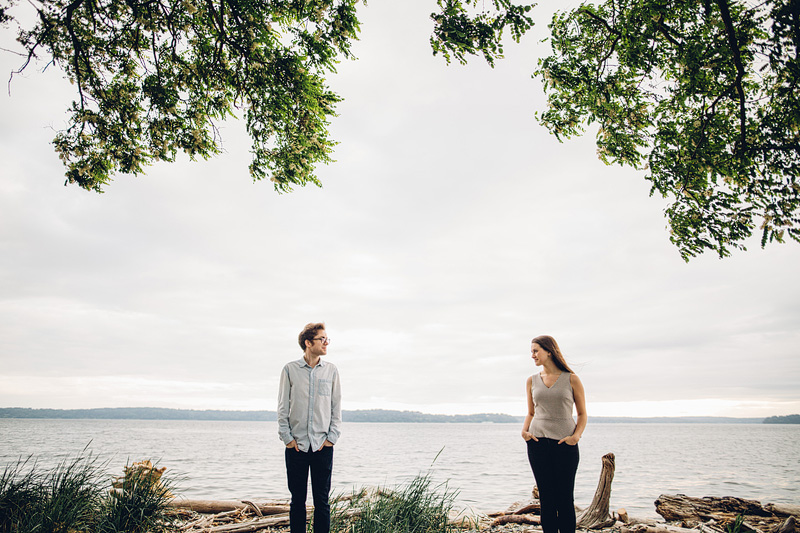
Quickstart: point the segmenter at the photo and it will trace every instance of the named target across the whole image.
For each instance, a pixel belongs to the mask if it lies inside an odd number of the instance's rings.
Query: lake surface
[[[612,451],[617,457],[611,500],[612,509],[626,508],[632,517],[657,517],[653,503],[660,494],[685,494],[691,496],[733,496],[775,503],[800,504],[800,425],[718,424],[602,424],[590,424],[580,443],[581,460],[576,483],[576,504],[583,507],[590,503],[598,482],[602,455]],[[283,461],[283,445],[277,437],[277,422],[0,419],[0,468],[32,454],[43,469],[78,454],[88,445],[93,454],[108,462],[107,471],[118,476],[126,463],[149,458],[168,468],[165,475],[182,476],[177,491],[182,497],[203,499],[288,499]],[[334,492],[347,492],[363,486],[392,486],[409,481],[417,474],[430,472],[434,480],[459,491],[458,503],[482,511],[503,510],[515,501],[528,499],[534,482],[527,460],[525,443],[519,435],[520,424],[469,424],[345,423],[334,457]]]

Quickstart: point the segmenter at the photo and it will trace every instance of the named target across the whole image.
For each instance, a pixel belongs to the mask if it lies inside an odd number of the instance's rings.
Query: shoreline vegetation
[[[166,420],[243,421],[277,421],[276,411],[197,410],[144,407],[122,408],[64,409],[38,409],[13,407],[0,409],[0,418],[33,419]],[[465,415],[428,414],[416,411],[407,411],[373,409],[344,411],[342,417],[344,422],[367,423],[521,423],[525,417],[498,413],[484,413]],[[699,423],[732,424],[800,424],[800,413],[783,416],[758,417],[748,418],[702,416],[680,417],[589,417],[590,423]]]
[[[211,533],[288,532],[288,506],[287,500],[269,502],[190,500],[180,497],[174,480],[164,475],[166,468],[157,468],[148,459],[125,467],[122,476],[114,478],[104,471],[105,467],[85,449],[76,458],[64,461],[50,471],[42,471],[32,456],[7,466],[0,474],[0,533]],[[430,474],[421,474],[406,484],[393,488],[386,487],[357,489],[332,498],[331,533],[540,533],[540,506],[537,489],[533,489],[530,500],[514,503],[504,511],[485,513],[455,509],[455,501],[459,491],[444,484],[433,485]],[[602,469],[593,501],[584,509],[576,508],[578,531],[606,533],[798,533],[797,522],[800,518],[800,506],[767,504],[733,497],[694,498],[681,495],[660,495],[654,504],[663,521],[636,519],[622,509],[610,511],[609,503],[615,466],[614,453],[602,456]],[[313,509],[309,507],[306,514],[313,517]]]
[[[35,458],[30,456],[8,465],[0,473],[0,533],[137,533],[174,531],[165,527],[176,523],[170,512],[169,503],[174,499],[171,480],[159,480],[166,468],[156,469],[149,460],[126,466],[122,476],[113,479],[105,471],[106,464],[101,462],[85,448],[77,457],[64,460],[52,469],[44,470],[38,466]]]

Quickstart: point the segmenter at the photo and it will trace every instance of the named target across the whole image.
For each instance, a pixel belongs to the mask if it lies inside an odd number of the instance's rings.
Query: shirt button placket
[[[316,367],[310,368],[309,387],[308,421],[307,433],[309,441],[310,451],[314,451],[314,446],[312,442],[313,434],[312,427],[313,429],[313,407],[315,400],[314,376]]]

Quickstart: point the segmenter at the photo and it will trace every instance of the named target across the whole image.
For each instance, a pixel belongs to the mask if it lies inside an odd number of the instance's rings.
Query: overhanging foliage
[[[556,14],[550,26],[552,55],[541,59],[535,74],[543,79],[549,107],[537,117],[559,140],[582,134],[592,123],[598,128],[597,153],[603,162],[627,165],[645,171],[652,189],[672,202],[666,210],[672,241],[686,260],[709,249],[725,257],[759,230],[762,245],[800,237],[800,0],[735,1],[731,0],[605,0]],[[241,111],[252,141],[251,175],[257,180],[271,178],[277,191],[290,191],[294,185],[320,184],[314,172],[318,164],[330,162],[334,145],[327,128],[340,97],[328,89],[324,80],[339,60],[353,57],[349,49],[360,28],[354,0],[31,0],[39,16],[32,28],[20,28],[18,38],[27,58],[20,71],[37,58],[58,65],[77,88],[69,126],[55,137],[54,144],[67,169],[67,181],[100,193],[117,172],[138,174],[153,160],[173,161],[179,152],[207,158],[220,150],[216,123]],[[491,65],[502,56],[505,30],[515,42],[532,27],[531,4],[517,4],[509,0],[438,0],[431,43],[433,53],[464,63],[472,55],[483,56]],[[13,24],[14,0],[0,0],[0,23]]]
[[[28,55],[22,70],[35,58],[47,59],[63,70],[77,91],[68,128],[58,133],[53,143],[67,170],[67,181],[100,193],[115,172],[138,174],[153,160],[173,161],[179,151],[206,158],[219,151],[219,137],[214,123],[242,112],[252,141],[253,160],[249,169],[254,179],[270,178],[278,191],[289,191],[293,185],[320,184],[314,174],[315,164],[329,162],[333,143],[326,128],[340,98],[326,87],[324,76],[333,70],[338,57],[350,57],[350,44],[357,34],[356,0],[269,1],[261,0],[34,0],[39,20],[33,28],[20,30],[18,39]]]
[[[560,139],[583,133],[586,124],[598,124],[597,153],[602,160],[646,170],[654,191],[672,200],[666,211],[673,241],[685,259],[711,249],[726,257],[732,248],[744,248],[744,241],[759,227],[762,246],[771,241],[783,242],[786,236],[800,242],[800,3],[796,0],[769,0],[762,2],[631,0],[610,0],[557,14],[550,25],[553,54],[541,60],[536,74],[542,77],[550,108],[539,115],[541,123]]]

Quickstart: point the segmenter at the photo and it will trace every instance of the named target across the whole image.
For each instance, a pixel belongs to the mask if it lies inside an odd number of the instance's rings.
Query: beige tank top
[[[570,381],[571,374],[563,371],[552,386],[548,388],[544,383],[539,372],[532,377],[532,383],[531,392],[534,405],[534,417],[528,430],[537,438],[541,437],[559,440],[574,434],[576,423],[572,416],[574,403],[573,393]]]

